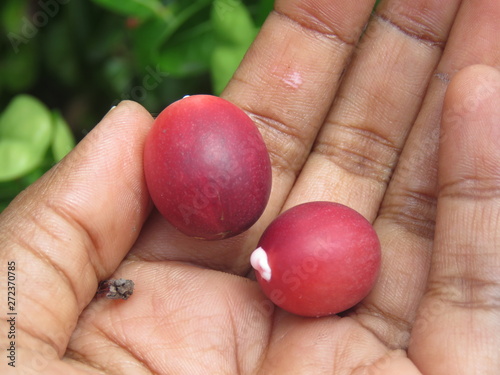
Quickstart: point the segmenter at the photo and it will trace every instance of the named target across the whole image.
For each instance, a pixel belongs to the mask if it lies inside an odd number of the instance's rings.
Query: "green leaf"
[[[273,10],[274,6],[274,0],[261,0],[259,3],[258,12],[256,17],[257,19],[256,21],[258,25],[262,25],[268,16],[271,11]]]
[[[44,166],[40,167],[37,167],[33,170],[20,178],[12,179],[8,181],[0,182],[0,199],[4,200],[9,201],[14,198],[22,191],[34,182],[44,174],[48,170],[48,166]]]
[[[215,0],[213,4],[211,15],[212,23],[218,44],[214,50],[211,61],[211,73],[213,90],[216,95],[220,94],[231,78],[239,65],[247,50],[253,41],[258,31],[254,25],[250,14],[242,2],[238,0]]]
[[[92,0],[96,3],[104,7],[123,15],[135,17],[142,19],[144,19],[154,15],[158,15],[164,12],[164,8],[160,0]]]
[[[213,88],[215,95],[219,95],[223,90],[233,75],[239,65],[245,54],[247,49],[246,47],[239,47],[220,45],[214,49],[211,64],[211,75]]]
[[[129,60],[122,57],[114,57],[114,56],[107,59],[104,63],[103,70],[103,74],[109,87],[116,93],[122,93],[126,91],[129,87],[131,83],[131,79],[132,73],[131,65]]]
[[[37,154],[42,159],[50,144],[52,137],[52,116],[48,109],[37,99],[31,96],[22,94],[17,96],[10,102],[0,118],[0,140],[10,139],[13,140],[23,141],[31,145],[32,152]]]
[[[0,199],[3,200],[9,200],[9,201],[19,194],[25,187],[18,181],[20,180],[16,180],[12,181],[0,182]]]
[[[55,111],[53,112],[54,124],[54,133],[52,145],[52,154],[56,162],[60,161],[65,156],[75,147],[75,141],[74,137],[70,128],[64,119],[59,112]]]
[[[215,0],[213,4],[211,15],[212,23],[217,37],[222,42],[239,45],[245,45],[248,49],[248,47],[254,39],[256,35],[256,28],[249,12],[242,2],[238,0]]]
[[[18,178],[36,168],[40,162],[39,155],[32,150],[32,145],[28,142],[20,140],[2,139],[0,142],[0,181],[7,181]]]
[[[12,92],[21,92],[30,88],[34,83],[40,69],[40,64],[37,45],[28,38],[26,44],[22,43],[21,44],[9,45],[7,50],[3,52],[0,62],[0,80],[3,86]]]
[[[63,18],[53,20],[50,26],[44,32],[44,38],[40,40],[41,44],[41,51],[40,55],[43,60],[44,64],[48,69],[51,75],[59,80],[67,86],[71,86],[75,85],[81,77],[82,72],[80,70],[77,51],[81,46],[75,42],[74,37],[71,33],[70,26],[68,26],[67,20]]]
[[[50,169],[53,164],[53,160],[52,159],[50,163],[43,162],[42,165],[22,177],[18,180],[21,185],[25,188],[32,184],[37,180]]]
[[[203,73],[208,71],[210,67],[210,62],[213,49],[215,46],[215,38],[211,28],[211,23],[205,22],[183,32],[175,35],[169,41],[169,42],[159,53],[158,59],[161,70],[167,72],[176,77],[186,77]]]
[[[135,53],[140,63],[144,66],[151,64],[156,66],[162,58],[160,53],[170,44],[170,40],[179,30],[183,26],[194,17],[210,6],[212,0],[197,0],[192,2],[178,2],[174,3],[169,6],[170,13],[164,12],[161,18],[156,18],[142,23],[132,34],[134,42]]]
[[[23,17],[25,17],[27,13],[28,5],[28,0],[6,0],[3,5],[1,11],[1,19],[4,30],[8,33],[10,32],[15,33],[19,33],[24,22]]]
[[[42,163],[49,146],[52,140],[53,129],[52,118],[51,114],[45,106],[40,101],[33,97],[26,95],[17,95],[9,104],[3,113],[0,118],[0,142],[1,146],[0,155],[0,181],[21,177]]]
[[[0,203],[0,214],[10,203],[10,201],[5,200],[1,200]]]
[[[163,41],[165,40],[170,36],[163,20],[159,19],[154,19],[144,22],[131,33],[132,41],[133,41],[134,55],[142,67],[156,63],[153,57],[158,50]]]

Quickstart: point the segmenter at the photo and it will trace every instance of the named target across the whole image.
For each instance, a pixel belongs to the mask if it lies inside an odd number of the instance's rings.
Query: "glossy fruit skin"
[[[256,222],[266,207],[269,197],[272,183],[270,159],[262,137],[252,120],[237,106],[221,98],[208,95],[193,95],[176,101],[163,110],[156,119],[146,139],[144,154],[144,169],[147,186],[153,201],[160,213],[175,227],[186,235],[202,239],[215,240],[234,236],[246,230]]]
[[[269,281],[264,280],[257,271],[256,276],[263,291],[275,304],[292,313],[308,317],[319,317],[338,313],[353,307],[367,295],[375,284],[379,271],[381,259],[380,241],[371,224],[360,214],[347,206],[330,202],[311,202],[296,206],[286,211],[275,219],[264,232],[258,244],[266,252],[272,275]]]

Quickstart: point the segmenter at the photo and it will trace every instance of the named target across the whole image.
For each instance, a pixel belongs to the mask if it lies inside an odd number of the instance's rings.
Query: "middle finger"
[[[335,201],[351,206],[373,222],[410,129],[417,115],[429,81],[440,58],[447,36],[460,1],[436,1],[422,0],[416,1],[388,0],[381,3],[367,29],[341,86],[335,102],[317,139],[312,152],[286,204],[287,207],[311,200],[324,200]]]

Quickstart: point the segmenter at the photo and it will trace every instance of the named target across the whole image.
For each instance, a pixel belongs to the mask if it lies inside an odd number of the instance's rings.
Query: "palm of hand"
[[[454,79],[445,103],[442,135],[439,140],[439,125],[446,80],[459,68],[474,63],[500,64],[500,51],[495,37],[500,7],[493,1],[483,1],[479,6],[457,1],[425,7],[418,2],[403,5],[389,1],[371,22],[339,86],[339,77],[372,5],[367,2],[290,2],[280,1],[224,95],[250,113],[265,137],[274,165],[273,196],[264,216],[247,234],[221,242],[200,242],[183,237],[150,210],[140,164],[143,140],[152,120],[145,111],[132,103],[120,105],[77,147],[71,156],[18,199],[4,215],[10,245],[4,255],[24,254],[26,279],[35,274],[50,292],[36,297],[44,312],[36,316],[26,308],[24,318],[33,325],[22,347],[34,357],[26,368],[48,373],[68,373],[195,374],[390,374],[493,373],[500,365],[490,349],[496,347],[494,316],[499,283],[494,271],[500,262],[495,254],[484,250],[495,245],[496,196],[498,176],[493,167],[500,154],[488,141],[500,138],[486,135],[471,137],[471,124],[481,121],[486,129],[494,129],[488,118],[499,114],[491,103],[499,95],[498,74],[487,68],[471,68]],[[274,308],[259,291],[257,284],[246,278],[249,254],[266,224],[283,209],[308,200],[335,200],[353,207],[373,221],[383,246],[383,266],[378,284],[364,302],[342,315],[316,319],[296,317]],[[135,295],[126,302],[91,299],[97,281],[116,271],[116,275],[133,279],[137,285]],[[36,246],[11,233],[27,223],[34,226],[32,239],[49,245]],[[482,99],[472,107],[466,91],[475,91]],[[480,365],[459,354],[465,351],[482,360]],[[34,207],[15,216],[15,207]],[[472,234],[468,217],[478,217]],[[471,24],[479,25],[475,36],[468,32]],[[477,343],[469,347],[460,346],[464,339]],[[478,328],[471,322],[487,321]],[[439,147],[439,181],[436,173]],[[453,330],[467,322],[465,330]],[[88,173],[95,179],[89,187]]]

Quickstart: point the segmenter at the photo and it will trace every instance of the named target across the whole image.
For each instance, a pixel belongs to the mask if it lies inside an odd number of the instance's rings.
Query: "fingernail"
[[[109,111],[105,114],[104,118],[105,117],[113,110],[118,106],[114,105],[108,110]]]
[[[113,105],[106,113],[103,117],[102,119],[106,118],[120,103],[116,104],[118,105]]]

